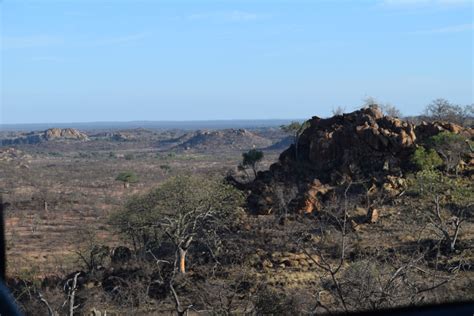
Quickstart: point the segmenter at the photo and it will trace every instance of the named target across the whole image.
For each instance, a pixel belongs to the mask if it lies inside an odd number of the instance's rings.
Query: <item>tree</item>
[[[218,238],[217,233],[232,221],[235,209],[243,202],[241,193],[231,186],[217,179],[194,176],[178,176],[170,179],[157,188],[142,196],[136,196],[127,203],[124,209],[115,214],[112,218],[112,222],[117,229],[126,236],[130,238],[136,249],[140,248],[145,253],[152,251],[154,247],[166,240],[171,241],[175,249],[175,267],[183,275],[186,270],[186,256],[188,251],[195,242],[199,241],[209,245],[208,238]]]
[[[124,188],[129,188],[130,184],[138,182],[138,177],[135,173],[131,172],[122,172],[117,176],[115,180],[123,182]]]
[[[363,100],[363,108],[367,108],[373,106],[379,106],[379,102],[375,97],[371,96],[366,96]]]
[[[257,173],[256,169],[257,163],[258,163],[262,160],[264,156],[263,152],[255,149],[252,149],[247,152],[242,154],[243,160],[241,164],[241,168],[239,169],[250,167],[252,168],[255,178],[257,177]]]
[[[341,106],[337,106],[337,107],[332,109],[332,114],[333,116],[342,115],[344,114],[345,108]]]
[[[280,128],[285,132],[293,135],[294,140],[293,141],[295,148],[295,157],[297,161],[298,159],[298,145],[299,139],[301,135],[304,131],[310,125],[309,121],[306,121],[302,124],[298,122],[294,121],[287,125],[281,125]]]
[[[454,169],[457,175],[457,167],[462,159],[462,156],[470,150],[468,140],[461,135],[453,133],[447,132],[442,132],[430,138],[430,143],[433,148],[438,152],[443,159],[448,173]]]
[[[443,248],[452,253],[456,249],[456,245],[462,225],[467,218],[466,214],[473,205],[474,196],[474,192],[471,181],[465,183],[460,179],[452,179],[435,170],[425,170],[417,173],[415,179],[411,181],[411,190],[422,197],[426,197],[433,202],[433,206],[428,209],[429,212],[425,213],[430,223],[440,237]],[[449,208],[447,204],[452,204]]]
[[[434,100],[425,108],[424,113],[429,117],[435,120],[446,121],[462,124],[463,120],[464,114],[462,107],[453,104],[447,100],[442,98],[439,98]]]
[[[363,108],[375,107],[380,109],[384,115],[392,117],[402,117],[402,113],[401,112],[397,107],[392,104],[387,102],[383,103],[379,101],[374,97],[370,96],[369,96],[363,99]]]
[[[383,103],[385,104],[381,104],[380,107],[384,115],[392,117],[396,117],[399,118],[403,116],[400,110],[395,106],[389,103]]]

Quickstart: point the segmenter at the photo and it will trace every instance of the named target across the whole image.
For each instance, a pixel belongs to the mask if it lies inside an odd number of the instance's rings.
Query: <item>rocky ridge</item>
[[[399,193],[405,185],[404,175],[411,167],[409,159],[418,144],[442,131],[465,134],[467,138],[474,136],[474,129],[465,129],[455,124],[443,122],[423,123],[417,126],[399,119],[386,116],[376,107],[372,107],[325,119],[314,117],[309,120],[309,126],[301,135],[296,145],[292,145],[280,155],[279,161],[273,164],[268,171],[259,172],[257,177],[248,187],[250,191],[248,202],[251,209],[258,214],[268,214],[278,207],[279,199],[276,188],[284,188],[284,199],[291,200],[290,205],[293,211],[304,213],[310,213],[321,208],[325,200],[350,184],[363,184],[364,190],[375,191],[383,190],[392,195]]]
[[[272,141],[266,138],[260,136],[250,131],[243,129],[224,129],[226,130],[206,131],[208,130],[199,131],[184,135],[177,139],[177,144],[174,148],[186,150],[195,150],[202,151],[215,150],[221,148],[240,150],[244,150],[254,148],[264,148],[271,145]]]

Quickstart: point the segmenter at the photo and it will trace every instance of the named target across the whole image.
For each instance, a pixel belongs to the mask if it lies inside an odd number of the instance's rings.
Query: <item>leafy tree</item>
[[[137,196],[128,201],[122,210],[113,215],[112,220],[113,225],[123,234],[131,240],[137,250],[144,252],[150,251],[164,240],[170,240],[176,249],[176,267],[183,275],[186,270],[186,254],[195,242],[199,241],[209,247],[216,242],[220,232],[233,221],[236,209],[243,201],[241,193],[231,186],[217,179],[194,176],[177,176],[168,180],[159,187],[142,196]],[[213,249],[214,254],[219,249]]]
[[[123,182],[124,188],[129,188],[130,184],[138,182],[138,177],[135,173],[131,172],[122,172],[117,176],[115,180]]]
[[[247,152],[242,154],[243,160],[241,164],[241,168],[239,169],[250,167],[252,168],[255,178],[257,177],[257,173],[256,169],[257,163],[258,163],[262,160],[264,156],[264,152],[254,149],[252,149]]]

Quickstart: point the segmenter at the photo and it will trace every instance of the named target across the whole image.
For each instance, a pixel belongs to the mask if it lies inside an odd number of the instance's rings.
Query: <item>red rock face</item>
[[[379,187],[388,182],[387,188],[395,192],[397,184],[392,177],[401,177],[408,167],[409,158],[415,149],[417,143],[442,131],[474,134],[471,129],[465,129],[454,124],[438,122],[432,123],[424,123],[418,126],[395,118],[384,116],[377,107],[358,110],[354,112],[325,119],[314,117],[310,120],[309,126],[300,137],[297,146],[293,145],[281,154],[278,162],[271,166],[269,171],[261,172],[251,186],[252,193],[249,198],[249,205],[257,214],[267,214],[276,208],[274,186],[297,188],[298,194],[290,203],[295,212],[310,213],[321,208],[324,197],[336,187],[356,181],[368,181]]]

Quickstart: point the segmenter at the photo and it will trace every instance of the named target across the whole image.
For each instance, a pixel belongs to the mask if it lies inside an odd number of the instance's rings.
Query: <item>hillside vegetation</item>
[[[227,130],[183,136],[173,144],[187,150],[167,154],[145,151],[130,158],[102,157],[102,165],[110,158],[124,170],[108,176],[102,192],[109,194],[106,187],[117,181],[114,198],[109,205],[108,215],[99,217],[103,227],[82,234],[83,240],[75,249],[76,264],[61,274],[25,272],[12,275],[7,283],[26,314],[62,314],[117,315],[128,314],[151,315],[161,314],[194,315],[293,315],[375,310],[392,307],[474,299],[473,283],[474,199],[474,130],[448,121],[436,120],[415,124],[383,114],[378,107],[372,105],[351,113],[339,113],[328,119],[314,117],[299,125],[287,148],[275,160],[269,151],[258,150],[279,142],[261,141],[260,136],[241,130]],[[235,156],[227,152],[218,163],[212,147],[246,151]],[[43,216],[47,219],[54,205],[47,204],[47,194],[38,195]],[[32,159],[21,151],[4,151],[5,164],[21,156],[23,160]],[[214,153],[206,159],[186,152],[196,148]],[[109,203],[105,200],[96,206],[100,209]],[[99,229],[110,238],[99,237]],[[149,167],[145,171],[138,168],[138,164]]]

